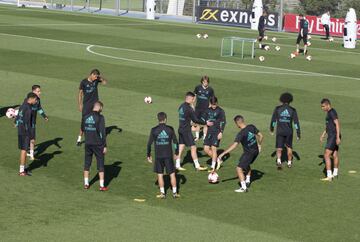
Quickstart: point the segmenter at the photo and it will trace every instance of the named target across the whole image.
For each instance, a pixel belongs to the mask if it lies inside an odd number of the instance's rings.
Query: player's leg
[[[325,26],[326,35],[326,39],[329,39],[330,35],[329,30],[329,25],[325,25],[324,28]]]
[[[236,168],[237,175],[239,179],[241,187],[238,189],[234,191],[236,192],[248,192],[247,187],[245,179],[246,179],[245,176],[246,173],[247,175],[249,166],[250,166],[251,160],[250,154],[244,153],[241,157],[237,167]]]
[[[77,146],[80,146],[81,144],[82,137],[83,135],[83,131],[81,127],[84,120],[84,118],[85,114],[83,112],[82,116],[80,128],[79,134],[77,140]]]
[[[204,152],[211,158],[212,158],[212,154],[213,156],[212,151],[212,150],[210,146],[206,144],[205,146],[204,144]]]
[[[206,125],[204,126],[203,127],[203,140],[205,140],[208,130],[208,126]]]
[[[164,164],[166,169],[166,173],[169,174],[170,178],[170,182],[172,187],[172,190],[173,198],[178,198],[181,196],[178,193],[177,188],[177,184],[175,170],[174,163],[172,159],[170,158],[171,159],[166,159],[164,160]]]
[[[303,35],[304,50],[304,55],[307,55],[308,39],[308,35],[306,34],[307,35]]]
[[[181,166],[181,158],[185,148],[185,145],[183,141],[182,134],[179,133],[179,154],[177,159],[176,160],[176,169],[180,171],[185,171],[186,169],[182,167]]]
[[[90,186],[89,181],[89,173],[92,161],[93,152],[90,146],[89,145],[85,145],[85,151],[84,168],[83,172],[84,182],[84,189],[89,189]]]
[[[302,38],[303,37],[299,34],[296,41],[296,52],[299,53],[300,51],[300,42]]]
[[[288,160],[287,164],[288,168],[291,168],[292,167],[293,155],[292,143],[293,139],[293,135],[292,134],[287,136],[286,137],[285,142],[285,146],[287,150],[287,154]]]
[[[277,158],[276,165],[279,167],[277,168],[281,168],[282,164],[282,154],[283,148],[285,144],[284,136],[278,135],[276,135],[276,154]]]
[[[193,160],[195,167],[197,171],[203,171],[208,170],[204,167],[200,166],[200,164],[198,158],[197,151],[197,147],[194,145],[193,145],[190,147],[191,151],[191,156]]]
[[[26,136],[20,135],[18,137],[18,147],[20,151],[19,166],[19,175],[22,176],[27,176],[28,174],[25,169],[26,163],[26,161],[27,151],[30,145],[30,138]]]
[[[93,146],[94,152],[97,162],[97,168],[99,177],[100,191],[107,191],[108,189],[105,185],[105,173],[104,175],[105,165],[104,166],[105,161],[104,148],[103,146]]]
[[[339,162],[339,160],[338,149],[335,149],[335,151],[333,153],[334,164],[333,175],[334,178],[338,178]]]
[[[333,151],[329,149],[325,149],[324,156],[326,171],[326,175],[328,176],[324,179],[322,180],[327,181],[331,181],[333,177],[331,166],[331,156],[333,152]]]
[[[212,145],[211,147],[212,153],[212,157],[211,170],[214,171],[216,166],[217,160],[217,156],[218,158],[217,153],[217,146]]]
[[[154,172],[157,174],[158,184],[160,192],[156,197],[159,198],[163,199],[166,198],[165,191],[165,187],[163,176],[163,174],[165,166],[164,159],[156,159],[154,165]]]
[[[247,171],[245,182],[247,187],[249,187],[251,182],[251,168],[249,165],[248,169],[248,173]]]

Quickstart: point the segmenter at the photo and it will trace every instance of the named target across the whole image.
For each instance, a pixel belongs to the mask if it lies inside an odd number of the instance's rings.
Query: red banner
[[[299,16],[294,14],[286,14],[284,17],[284,30],[287,32],[299,32]],[[309,22],[309,33],[313,34],[324,35],[325,35],[325,32],[322,24],[321,23],[321,18],[316,16],[306,16],[306,18]],[[342,17],[341,19],[335,18],[331,18],[330,33],[331,36],[337,36],[342,37],[343,35],[344,21],[345,21]],[[357,38],[360,39],[360,21],[358,21],[358,31]]]

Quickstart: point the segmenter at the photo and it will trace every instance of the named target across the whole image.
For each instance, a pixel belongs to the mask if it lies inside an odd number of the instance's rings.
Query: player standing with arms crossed
[[[215,170],[217,159],[217,148],[219,147],[224,131],[226,123],[226,119],[224,110],[218,106],[218,99],[214,96],[210,98],[210,106],[205,113],[204,117],[202,118],[204,121],[208,121],[213,122],[213,126],[209,127],[207,134],[204,141],[204,150],[212,160],[211,167],[211,171]],[[218,170],[221,165],[221,160],[219,160],[216,169]]]
[[[332,181],[333,179],[338,177],[339,162],[339,158],[338,154],[339,150],[339,146],[341,142],[340,124],[336,110],[332,108],[330,100],[324,97],[321,102],[321,108],[326,114],[326,129],[322,134],[320,138],[320,142],[322,143],[327,134],[327,140],[325,148],[324,157],[326,168],[327,174],[326,178],[320,179],[323,181]],[[331,165],[332,167],[331,160],[331,155],[333,156],[334,162],[334,169],[332,172]]]
[[[191,129],[191,121],[197,124],[212,126],[214,124],[211,122],[206,122],[202,120],[196,116],[195,112],[191,106],[195,100],[195,94],[192,92],[186,92],[185,103],[181,104],[178,110],[179,116],[179,127],[178,131],[179,135],[179,156],[176,160],[176,169],[180,171],[187,170],[181,166],[181,156],[186,146],[191,148],[191,154],[195,167],[197,171],[203,171],[207,170],[207,168],[200,166],[198,159],[197,152],[197,148],[195,144]]]
[[[165,112],[160,112],[157,116],[159,122],[158,126],[151,129],[150,135],[147,146],[147,158],[150,163],[153,163],[151,152],[151,147],[154,142],[155,144],[155,155],[154,172],[157,174],[160,191],[160,193],[157,198],[165,199],[166,195],[164,185],[164,168],[166,168],[166,172],[170,177],[171,187],[172,185],[173,198],[179,198],[180,196],[177,191],[177,185],[175,172],[175,168],[173,158],[173,145],[174,147],[176,157],[179,153],[178,143],[174,129],[170,126],[166,125],[167,120],[167,116]]]
[[[258,155],[261,150],[261,146],[263,139],[263,135],[259,131],[254,125],[246,125],[244,118],[240,115],[238,115],[233,119],[237,127],[240,128],[240,132],[237,135],[233,144],[219,156],[220,161],[223,156],[229,153],[235,149],[241,143],[243,147],[243,153],[236,168],[237,175],[240,181],[241,187],[234,192],[242,193],[247,192],[251,182],[251,169],[250,165],[255,161]]]
[[[36,135],[36,125],[37,113],[38,113],[47,121],[49,120],[47,115],[45,113],[41,105],[40,97],[41,93],[41,89],[40,85],[33,85],[32,88],[32,92],[37,95],[37,99],[36,103],[32,105],[32,125],[31,130],[30,145],[30,149],[28,154],[26,155],[30,157],[30,160],[34,160],[34,151]]]
[[[84,189],[90,189],[89,178],[89,173],[92,161],[93,154],[95,155],[97,162],[97,168],[99,177],[100,187],[100,191],[107,191],[108,189],[104,183],[104,165],[105,155],[107,151],[106,135],[105,124],[105,119],[101,113],[103,109],[103,102],[98,101],[94,104],[92,112],[91,112],[83,118],[81,131],[85,133],[85,152],[84,173],[83,171],[84,179]]]
[[[196,101],[195,112],[198,119],[200,119],[203,115],[205,111],[209,108],[209,101],[210,97],[215,96],[213,88],[209,86],[210,82],[210,80],[208,76],[203,76],[201,79],[201,84],[195,87],[194,94],[195,92],[196,97]],[[196,125],[194,126],[195,132],[195,141],[199,140],[200,130],[200,125]],[[205,139],[207,131],[207,126],[203,126],[203,139]]]
[[[27,96],[24,102],[20,107],[17,116],[15,120],[15,124],[18,130],[18,147],[20,150],[20,161],[19,176],[27,176],[28,174],[25,169],[26,163],[26,153],[30,146],[30,142],[32,129],[33,125],[32,110],[32,105],[36,104],[38,98],[36,94],[31,92]]]
[[[293,100],[292,94],[288,93],[283,93],[280,98],[281,105],[276,107],[273,113],[270,125],[270,131],[272,136],[276,125],[276,143],[277,165],[280,169],[282,165],[281,157],[283,148],[286,147],[287,151],[288,159],[287,165],[289,169],[292,166],[293,154],[292,144],[293,140],[293,122],[297,133],[297,140],[300,140],[300,125],[296,109],[289,105]]]
[[[93,110],[94,104],[99,100],[98,93],[98,85],[100,82],[103,86],[107,84],[107,80],[100,76],[100,71],[97,69],[93,69],[90,73],[90,75],[85,79],[81,81],[79,88],[78,99],[79,111],[82,112],[82,119]],[[81,129],[77,140],[77,145],[80,146],[83,133]]]

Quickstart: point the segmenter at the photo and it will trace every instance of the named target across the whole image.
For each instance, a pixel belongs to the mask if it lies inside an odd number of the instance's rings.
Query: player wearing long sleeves
[[[336,110],[332,108],[331,103],[329,99],[324,98],[321,102],[321,107],[324,112],[326,112],[326,127],[320,138],[320,142],[322,143],[327,134],[327,140],[325,148],[324,156],[326,167],[327,173],[327,177],[320,180],[327,181],[332,181],[333,178],[338,177],[339,162],[339,158],[338,154],[339,150],[339,146],[341,142],[341,137],[340,124],[338,116]],[[331,156],[333,157],[334,163],[334,168],[332,172]]]
[[[210,82],[210,78],[207,76],[203,76],[201,79],[201,84],[195,87],[194,93],[196,96],[196,98],[195,113],[198,118],[201,118],[206,110],[209,108],[209,101],[211,97],[215,95],[214,90],[213,88],[209,86]],[[196,125],[194,126],[195,132],[195,140],[196,142],[199,138],[200,133],[201,125]],[[207,131],[207,126],[203,126],[203,139],[205,139]]]
[[[95,155],[97,162],[97,168],[99,175],[100,187],[100,191],[107,191],[108,189],[104,183],[104,165],[105,155],[107,151],[106,135],[105,120],[101,112],[103,108],[102,102],[98,101],[94,105],[93,110],[88,115],[84,116],[81,127],[81,129],[85,134],[85,149],[84,176],[84,188],[89,190],[89,173],[92,161],[93,154]]]
[[[303,14],[301,14],[299,15],[300,19],[299,30],[298,36],[296,42],[296,51],[298,55],[300,52],[300,44],[301,40],[303,41],[304,45],[304,47],[303,52],[305,56],[307,53],[308,39],[309,23],[306,19]]]
[[[104,78],[100,76],[100,71],[97,69],[93,69],[90,73],[90,75],[85,79],[81,81],[79,88],[78,99],[79,111],[82,112],[82,119],[93,110],[94,104],[99,100],[98,91],[98,85],[100,82],[103,86],[107,84],[107,80]],[[77,140],[77,145],[80,146],[83,133],[81,129]]]
[[[246,125],[243,116],[237,115],[234,119],[235,124],[240,130],[235,139],[233,144],[219,156],[220,161],[223,156],[229,153],[235,149],[240,143],[243,148],[243,153],[239,160],[238,166],[236,168],[237,174],[240,181],[241,187],[234,192],[241,192],[239,193],[247,192],[251,182],[251,169],[250,165],[255,161],[261,151],[261,146],[263,139],[263,135],[259,131],[254,125]]]
[[[195,112],[191,106],[195,100],[195,94],[192,92],[187,92],[185,99],[185,103],[181,104],[178,110],[179,116],[179,127],[178,131],[179,135],[179,156],[176,160],[176,169],[181,170],[186,170],[182,167],[180,165],[181,156],[186,146],[191,148],[191,155],[195,165],[196,170],[203,171],[208,170],[204,167],[200,166],[198,159],[197,153],[197,149],[195,145],[194,138],[192,134],[191,127],[191,121],[197,124],[212,126],[212,123],[210,122],[207,123],[200,118],[196,116]]]
[[[32,88],[32,92],[36,94],[37,96],[37,100],[35,104],[33,105],[32,106],[32,125],[31,129],[30,146],[29,153],[26,155],[30,157],[30,160],[34,160],[34,151],[36,135],[36,126],[37,114],[39,114],[43,117],[45,121],[48,121],[49,120],[47,115],[46,115],[44,110],[42,107],[40,98],[41,94],[41,89],[40,85],[33,85]]]
[[[211,171],[214,171],[216,163],[218,161],[216,169],[218,170],[221,165],[221,160],[217,161],[217,149],[219,146],[222,138],[226,123],[226,119],[224,110],[218,106],[218,101],[216,97],[210,97],[210,106],[204,114],[203,118],[202,116],[203,121],[208,121],[213,122],[213,126],[208,127],[208,131],[204,141],[204,150],[209,156],[212,160],[211,167]]]
[[[329,40],[330,34],[330,23],[331,25],[330,18],[330,11],[328,11],[322,15],[321,18],[321,23],[323,26],[326,34],[326,38],[324,39]]]
[[[155,153],[154,172],[157,174],[160,191],[160,194],[156,196],[163,199],[166,198],[164,184],[164,179],[163,177],[165,168],[167,174],[169,174],[174,198],[178,198],[177,186],[173,156],[173,149],[174,147],[176,157],[179,153],[179,147],[175,132],[173,127],[166,125],[167,120],[167,116],[165,112],[160,112],[157,116],[159,123],[156,127],[152,128],[150,134],[149,139],[147,145],[147,158],[150,163],[154,163],[151,154],[151,148],[154,142],[155,149]]]
[[[26,153],[30,146],[30,142],[33,117],[32,119],[32,105],[36,104],[37,99],[37,95],[31,92],[27,96],[24,102],[20,107],[15,122],[18,132],[18,147],[20,150],[20,161],[19,176],[27,176],[28,174],[25,169],[26,161]]]
[[[259,34],[258,38],[259,44],[259,48],[262,48],[262,43],[261,45],[263,38],[264,40],[265,34],[265,23],[267,15],[267,12],[265,11],[264,10],[262,16],[260,16],[258,26],[258,30]]]
[[[277,165],[280,170],[282,163],[281,157],[282,155],[282,151],[284,147],[287,149],[288,160],[287,164],[290,169],[292,165],[293,155],[293,145],[292,147],[293,139],[293,124],[296,130],[297,138],[299,140],[301,136],[300,125],[296,109],[290,106],[290,104],[293,100],[292,94],[288,93],[283,93],[280,98],[281,105],[276,107],[273,113],[272,118],[270,124],[270,131],[272,135],[276,126],[276,133]]]

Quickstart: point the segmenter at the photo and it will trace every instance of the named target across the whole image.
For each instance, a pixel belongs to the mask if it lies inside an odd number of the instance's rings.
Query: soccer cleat
[[[81,146],[81,141],[79,142],[78,140],[76,144],[77,146]]]
[[[87,191],[90,187],[90,185],[86,184],[84,186],[85,191],[86,189]]]
[[[179,171],[186,171],[186,169],[180,166],[180,167],[175,168]]]
[[[23,172],[19,172],[19,176],[29,176],[29,174],[25,171]]]
[[[166,195],[163,193],[161,193],[155,196],[157,197],[155,198],[164,199],[166,198]]]
[[[176,193],[173,193],[173,198],[175,199],[180,198],[180,194]]]
[[[333,180],[333,177],[328,177],[320,179],[321,181],[325,181],[330,182]]]
[[[194,140],[194,142],[197,142],[199,139],[199,137],[195,137]]]
[[[200,166],[196,168],[196,171],[207,171],[207,168],[205,167]]]
[[[34,161],[35,159],[33,155],[30,155],[29,158],[29,160]]]
[[[283,169],[282,168],[282,163],[280,162],[276,162],[277,168],[279,170]]]
[[[288,162],[287,165],[288,168],[291,168],[292,166],[292,162]]]
[[[100,187],[99,190],[102,191],[108,191],[109,190],[108,187],[107,187],[103,186],[105,187]]]
[[[249,188],[251,184],[251,182],[246,182],[246,186]]]
[[[239,189],[234,190],[235,192],[240,193],[244,193],[248,192],[248,189],[239,188]]]
[[[217,163],[216,170],[219,170],[221,168],[223,161],[221,159],[217,159]]]

